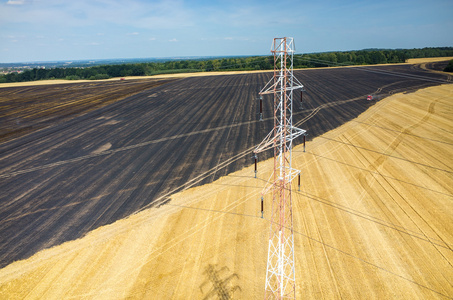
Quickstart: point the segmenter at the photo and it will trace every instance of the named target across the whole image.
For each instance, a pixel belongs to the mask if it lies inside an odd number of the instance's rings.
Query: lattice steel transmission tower
[[[261,194],[261,200],[263,204],[263,196],[271,190],[273,195],[269,242],[265,290],[265,299],[286,299],[295,298],[295,276],[293,222],[291,190],[291,182],[296,176],[300,175],[300,171],[292,168],[292,141],[299,136],[305,135],[306,130],[293,127],[292,109],[293,105],[293,90],[302,89],[303,85],[296,79],[293,73],[293,57],[295,50],[293,38],[286,37],[282,38],[274,38],[271,50],[274,57],[274,76],[259,93],[261,95],[274,94],[274,128],[254,150],[255,155],[270,148],[274,148],[274,169],[269,184],[264,188]]]

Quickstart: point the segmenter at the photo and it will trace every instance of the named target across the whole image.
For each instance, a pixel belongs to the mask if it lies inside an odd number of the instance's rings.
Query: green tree
[[[372,60],[368,63],[375,64],[380,64],[387,63],[387,62],[386,58],[382,51],[373,51],[371,52],[370,53],[370,60]]]
[[[446,72],[453,72],[453,60],[450,60],[448,64],[444,69],[443,71]]]
[[[209,60],[208,62],[207,60],[205,67],[204,67],[207,72],[215,70],[214,69],[214,68],[213,64],[211,60]]]

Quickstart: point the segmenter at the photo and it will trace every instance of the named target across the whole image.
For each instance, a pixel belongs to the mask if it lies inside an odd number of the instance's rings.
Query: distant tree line
[[[376,64],[399,63],[404,63],[407,59],[414,58],[444,57],[453,56],[453,47],[441,47],[437,48],[409,49],[386,50],[372,49],[356,51],[307,54],[300,56],[301,57],[296,56],[296,63],[295,67],[323,67],[341,65],[361,65]]]
[[[162,62],[155,62],[132,64],[106,65],[82,68],[71,68],[67,67],[47,69],[34,69],[25,71],[21,73],[12,73],[0,76],[0,83],[30,81],[52,79],[61,79],[74,80],[83,79],[96,80],[117,77],[153,75],[168,73],[195,72],[202,72],[234,70],[268,70],[273,69],[274,63],[272,56],[258,56],[254,57],[235,57],[201,60],[182,60]],[[453,56],[453,47],[436,47],[438,48],[404,49],[389,50],[383,49],[371,49],[356,51],[318,53],[295,55],[294,60],[294,68],[304,68],[336,66],[399,63],[403,63],[410,58],[441,57]]]

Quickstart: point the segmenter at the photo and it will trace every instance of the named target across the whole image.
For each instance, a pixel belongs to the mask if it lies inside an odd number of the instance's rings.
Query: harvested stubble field
[[[144,90],[116,103],[0,145],[1,185],[0,262],[5,268],[0,271],[0,292],[9,296],[48,297],[151,297],[196,298],[218,293],[212,286],[224,285],[242,298],[261,294],[267,245],[267,222],[256,217],[258,208],[257,196],[264,180],[250,180],[250,173],[218,178],[251,163],[249,149],[258,143],[270,129],[270,102],[266,101],[265,122],[257,122],[256,92],[267,81],[268,73],[211,77],[187,78]],[[443,75],[427,73],[407,66],[372,67],[365,72],[356,68],[298,71],[297,76],[307,87],[304,109],[296,112],[295,121],[313,137],[332,129],[360,114],[371,105],[364,99],[370,92],[380,97],[396,91],[405,91],[436,84]],[[341,202],[337,207],[327,192],[332,191],[340,195],[347,193],[342,189],[335,189],[326,182],[337,170],[331,166],[317,166],[324,178],[311,177],[303,166],[307,188],[310,180],[317,180],[319,192],[308,190],[297,196],[314,214],[316,205],[333,207],[334,220],[302,218],[306,208],[298,217],[305,227],[297,227],[299,244],[304,236],[313,249],[317,246],[322,249],[303,259],[313,268],[322,268],[316,259],[329,263],[333,255],[341,260],[350,257],[372,267],[375,273],[381,270],[421,287],[421,295],[432,289],[435,296],[451,295],[451,289],[446,292],[420,282],[394,270],[354,255],[359,249],[376,246],[367,243],[371,237],[358,236],[358,247],[341,257],[342,249],[326,242],[336,227],[329,228],[328,222],[347,222],[335,215],[344,212],[383,226],[377,230],[389,231],[393,227],[404,238],[403,232],[410,232],[409,238],[420,238],[414,229],[391,219],[358,210]],[[358,290],[343,286],[334,266],[329,266],[330,277],[321,272],[318,283],[300,280],[309,273],[299,274],[299,293],[312,292],[313,297],[332,296],[327,292],[362,297]],[[194,185],[214,181],[215,188],[199,187],[174,196],[172,202],[168,202],[170,195]],[[380,176],[380,169],[350,164],[368,176]],[[88,234],[85,238],[40,252],[27,260],[9,265],[14,260],[27,258],[39,251]],[[380,286],[389,283],[368,279],[375,295],[386,295],[390,290],[380,294]],[[414,128],[392,123],[390,127],[408,134]],[[409,187],[422,186],[435,193],[439,190],[408,180]],[[451,135],[451,122],[436,125]],[[449,251],[444,255],[449,262],[451,239],[448,235],[444,242]],[[427,240],[434,248],[438,244],[435,237],[425,234]],[[243,216],[235,210],[245,205],[248,216]],[[379,156],[379,149],[373,143],[370,154]],[[336,290],[323,291],[319,288],[328,283]],[[441,111],[436,102],[431,114]],[[447,148],[440,151],[442,155],[451,156]],[[143,211],[123,220],[119,220],[139,210]],[[451,161],[440,159],[447,167],[451,165]],[[452,199],[450,190],[441,194]],[[429,177],[431,172],[429,160],[426,164]],[[311,236],[301,230],[309,227]],[[368,177],[359,181],[366,186]],[[402,76],[402,73],[425,77]],[[403,147],[400,140],[394,149]],[[99,226],[114,223],[91,232]],[[194,205],[197,210],[183,208]],[[349,285],[365,286],[348,281]],[[359,146],[351,141],[349,147]],[[322,158],[318,152],[316,163]],[[362,185],[362,194],[368,193]],[[395,175],[394,180],[404,180]],[[443,104],[442,109],[451,109]]]
[[[453,175],[453,123],[451,119],[453,85],[425,88],[415,93],[393,95],[379,102],[357,118],[308,142],[306,154],[299,145],[294,150],[294,165],[303,171],[303,184],[299,193],[293,185],[294,217],[297,289],[297,298],[320,299],[445,299],[453,297],[453,204],[453,189],[451,185]],[[189,189],[171,196],[171,201],[158,208],[150,208],[107,226],[96,229],[81,239],[42,251],[28,259],[14,263],[0,270],[0,296],[11,299],[28,298],[62,299],[75,298],[117,299],[121,298],[176,299],[228,298],[259,299],[263,294],[269,215],[268,209],[263,220],[259,216],[259,194],[274,164],[269,160],[258,164],[258,179],[253,178],[253,168],[249,167],[202,186]],[[265,208],[270,206],[269,195],[265,200]]]

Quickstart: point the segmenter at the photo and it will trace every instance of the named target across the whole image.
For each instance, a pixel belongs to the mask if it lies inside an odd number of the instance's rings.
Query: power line
[[[414,74],[398,72],[386,70],[379,70],[376,68],[369,65],[365,66],[345,63],[341,63],[308,57],[300,56],[302,57],[295,56],[294,60],[324,64],[329,66],[344,67],[348,67],[353,68],[356,70],[373,73],[385,75],[401,77],[415,80],[420,80],[438,83],[452,83],[445,79],[436,79],[431,77]],[[229,70],[233,67],[237,66],[240,68],[246,65],[250,65],[252,68],[254,64],[266,61],[269,61],[270,56],[266,56],[259,59],[255,59],[250,62],[239,63],[216,67],[218,71],[219,70]],[[264,70],[260,69],[255,71],[269,71],[273,70],[269,68]],[[204,71],[209,72],[204,69]]]
[[[316,63],[320,63],[334,66],[343,67],[349,67],[357,70],[374,73],[402,77],[412,79],[422,80],[426,81],[442,83],[451,83],[446,80],[439,79],[435,79],[430,77],[413,74],[383,70],[379,70],[376,68],[371,69],[369,66],[352,65],[343,63],[338,63],[319,59],[299,57],[294,58],[303,61],[307,61]]]
[[[409,162],[409,163],[418,165],[433,169],[444,172],[448,173],[453,174],[453,171],[448,170],[433,166],[418,162],[406,159],[406,158],[399,157],[389,154],[359,146],[355,145],[351,143],[341,141],[323,136],[319,136],[319,138],[321,138],[329,140],[335,142],[344,144],[359,149],[365,150],[371,152],[372,152],[385,156],[404,161]]]

